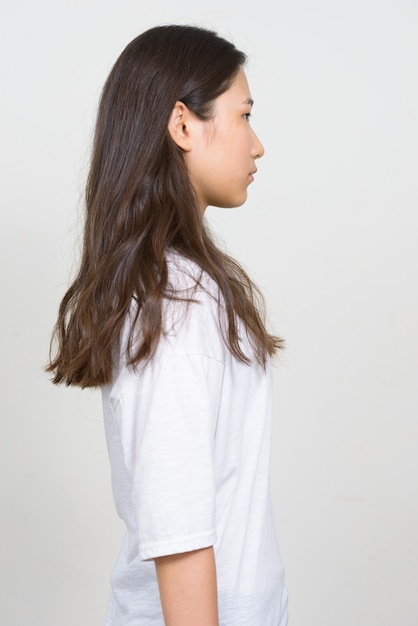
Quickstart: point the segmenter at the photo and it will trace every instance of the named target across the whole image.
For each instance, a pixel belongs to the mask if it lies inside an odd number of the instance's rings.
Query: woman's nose
[[[255,132],[253,130],[253,144],[252,151],[251,153],[253,157],[257,159],[262,157],[264,154],[264,148],[261,142]]]

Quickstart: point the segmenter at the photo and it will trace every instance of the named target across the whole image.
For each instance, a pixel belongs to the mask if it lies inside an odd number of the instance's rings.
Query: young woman
[[[63,298],[55,331],[56,351],[49,364],[54,383],[102,388],[105,426],[116,509],[126,526],[126,536],[112,574],[112,592],[106,626],[284,626],[287,622],[287,599],[282,565],[276,541],[269,482],[271,407],[270,359],[282,343],[265,329],[259,292],[241,267],[215,245],[204,222],[206,206],[235,207],[243,204],[264,150],[249,123],[252,101],[244,69],[245,55],[215,33],[196,27],[175,25],[152,28],[133,40],[120,55],[105,84],[99,108],[86,200],[84,246],[79,273]]]

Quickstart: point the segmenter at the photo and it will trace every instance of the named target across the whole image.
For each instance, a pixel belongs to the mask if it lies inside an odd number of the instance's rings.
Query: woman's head
[[[170,207],[170,211],[190,202],[191,191],[183,156],[184,152],[171,138],[167,127],[175,104],[180,100],[199,120],[207,120],[211,117],[215,100],[228,89],[247,57],[233,45],[213,32],[195,26],[170,25],[152,28],[134,39],[123,51],[113,67],[103,90],[97,122],[95,141],[87,199],[88,207],[101,190],[108,195],[110,187],[118,205],[131,206],[134,198],[140,197],[142,208],[146,207],[148,199],[155,208]]]

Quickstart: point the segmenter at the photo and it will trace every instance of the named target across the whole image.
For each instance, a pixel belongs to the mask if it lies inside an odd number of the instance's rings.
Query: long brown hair
[[[133,40],[118,58],[105,84],[99,106],[89,175],[86,190],[86,211],[82,257],[78,274],[62,300],[52,339],[50,361],[46,370],[53,373],[53,382],[84,387],[96,387],[110,382],[112,374],[112,346],[119,336],[133,297],[138,301],[137,316],[132,327],[129,346],[132,347],[133,329],[140,313],[141,340],[129,354],[131,366],[150,359],[163,332],[162,305],[167,293],[168,273],[166,255],[169,250],[174,250],[194,262],[216,282],[225,307],[227,323],[226,342],[232,354],[241,362],[250,363],[250,357],[241,349],[237,327],[237,317],[242,320],[253,347],[256,360],[262,365],[281,345],[281,340],[267,332],[263,319],[263,302],[259,291],[239,264],[217,247],[207,229],[189,178],[182,151],[171,138],[167,129],[169,118],[176,101],[180,100],[202,120],[211,119],[215,99],[228,89],[241,66],[246,62],[246,56],[232,44],[211,31],[193,26],[170,25],[152,28]]]

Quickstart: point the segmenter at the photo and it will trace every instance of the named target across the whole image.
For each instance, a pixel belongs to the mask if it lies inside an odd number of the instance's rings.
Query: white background
[[[255,101],[253,125],[267,149],[245,207],[229,211],[208,209],[208,219],[230,252],[238,257],[265,292],[273,325],[288,343],[275,372],[276,394],[273,452],[273,487],[278,532],[290,596],[290,626],[415,626],[418,622],[418,424],[418,245],[418,131],[418,5],[415,0],[293,0],[288,2],[219,0],[199,4],[195,1],[17,0],[2,3],[0,27],[1,65],[1,308],[2,348],[0,446],[1,515],[0,544],[0,620],[7,626],[103,626],[111,569],[123,532],[113,508],[98,392],[53,387],[42,370],[47,358],[49,338],[60,301],[76,263],[83,190],[96,105],[105,77],[124,46],[143,30],[158,23],[191,23],[213,28],[249,53],[250,61],[247,72]]]

